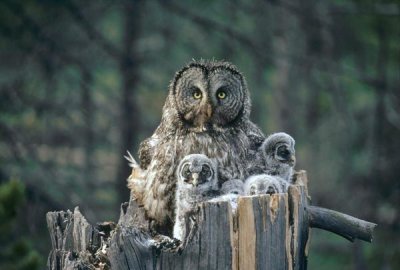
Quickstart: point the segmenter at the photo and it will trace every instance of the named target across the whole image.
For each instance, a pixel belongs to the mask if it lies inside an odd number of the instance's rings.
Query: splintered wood
[[[287,244],[291,239],[289,227],[288,206],[288,198],[286,194],[278,195],[265,195],[239,198],[237,215],[238,223],[237,232],[239,236],[237,245],[238,247],[238,269],[291,269],[290,245]]]
[[[355,218],[345,214],[328,209],[309,205],[309,198],[307,190],[307,176],[305,170],[294,174],[293,183],[286,194],[250,196],[239,197],[237,204],[237,211],[233,212],[230,203],[226,201],[207,202],[200,205],[198,214],[194,216],[196,226],[191,229],[189,240],[180,246],[178,242],[163,235],[150,235],[148,228],[150,224],[142,207],[136,203],[132,196],[130,202],[122,204],[119,223],[105,222],[94,226],[89,224],[77,208],[73,211],[48,212],[46,216],[52,245],[48,260],[48,270],[95,269],[106,270],[110,269],[127,270],[131,269],[196,270],[204,269],[249,270],[255,269],[266,270],[306,270],[308,252],[310,228],[320,228],[337,234],[351,241],[358,239],[370,242],[376,224]]]
[[[247,270],[256,269],[278,269],[289,270],[306,269],[306,258],[305,249],[308,237],[308,223],[304,210],[307,203],[307,196],[305,187],[297,184],[292,186],[286,194],[250,196],[239,197],[236,212],[232,211],[230,203],[225,201],[217,202],[207,202],[200,205],[198,213],[195,217],[197,226],[192,229],[192,236],[185,246],[178,248],[164,248],[171,244],[171,240],[164,236],[154,238],[147,230],[149,224],[145,217],[143,209],[132,200],[127,204],[122,204],[120,219],[116,227],[104,242],[100,232],[88,223],[76,208],[75,213],[67,212],[52,212],[48,214],[47,219],[52,240],[53,250],[49,256],[48,269],[73,269],[85,265],[91,265],[93,261],[98,262],[93,269],[175,269],[188,269],[192,270],[205,269]]]

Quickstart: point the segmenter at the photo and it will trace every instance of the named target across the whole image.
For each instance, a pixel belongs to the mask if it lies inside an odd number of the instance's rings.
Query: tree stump
[[[295,184],[290,187],[288,193],[271,195],[245,196],[239,198],[236,212],[232,210],[229,202],[207,202],[200,205],[196,218],[197,226],[193,231],[190,240],[182,246],[177,247],[167,237],[151,235],[147,229],[148,225],[143,209],[133,200],[122,205],[120,218],[118,224],[102,223],[95,226],[89,224],[76,207],[74,212],[51,212],[47,214],[47,221],[51,237],[52,247],[48,260],[48,269],[188,269],[192,270],[203,269],[307,269],[308,244],[310,228],[314,227],[330,231],[342,236],[351,241],[357,238],[371,242],[373,229],[376,225],[338,212],[309,205],[310,201],[307,190],[307,179],[305,171],[296,173]]]

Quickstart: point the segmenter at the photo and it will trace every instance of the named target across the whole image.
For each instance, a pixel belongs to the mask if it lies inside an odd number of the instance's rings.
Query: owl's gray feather
[[[177,239],[184,240],[188,233],[188,226],[190,226],[190,218],[196,210],[199,203],[206,201],[214,197],[217,193],[218,187],[217,170],[214,162],[204,155],[200,154],[192,154],[183,158],[177,169],[177,181],[178,179],[176,190],[176,212],[173,236]]]
[[[289,184],[283,179],[279,177],[265,174],[261,174],[259,175],[255,175],[248,178],[245,182],[244,187],[244,191],[245,195],[252,195],[271,194],[275,194],[287,192]]]
[[[133,195],[135,200],[139,202],[142,201],[142,197],[144,193],[145,181],[147,175],[147,171],[140,168],[139,164],[137,162],[134,158],[129,151],[127,151],[127,155],[123,157],[127,160],[129,165],[132,169],[131,175],[128,177],[127,182],[127,186],[131,191]]]
[[[293,172],[293,168],[295,165],[295,141],[289,134],[282,132],[272,134],[266,138],[261,147],[262,158],[265,163],[265,173],[278,176],[291,183],[291,179]]]
[[[154,135],[151,137],[146,139],[142,142],[140,143],[139,150],[139,156],[140,166],[142,169],[146,169],[149,165],[154,154],[154,150],[158,143],[158,139],[156,135]]]
[[[223,183],[221,188],[220,190],[221,196],[219,196],[215,198],[210,200],[212,202],[227,201],[230,203],[233,213],[235,213],[237,208],[237,201],[239,196],[244,194],[244,184],[242,180],[238,179],[233,179],[227,181]]]
[[[170,84],[168,96],[164,106],[161,122],[153,135],[142,143],[139,152],[142,169],[147,169],[145,192],[143,196],[143,204],[148,216],[156,221],[161,225],[174,221],[174,197],[176,184],[175,171],[181,159],[187,155],[195,153],[205,154],[218,165],[218,179],[220,185],[230,179],[246,179],[251,155],[256,152],[264,136],[258,127],[249,120],[251,106],[249,94],[245,80],[239,71],[231,63],[211,61],[200,61],[191,63],[176,73],[175,77]]]
[[[242,180],[238,179],[231,179],[233,180],[229,180],[223,183],[220,190],[221,194],[225,195],[228,194],[232,194],[243,195],[244,189],[244,184]]]

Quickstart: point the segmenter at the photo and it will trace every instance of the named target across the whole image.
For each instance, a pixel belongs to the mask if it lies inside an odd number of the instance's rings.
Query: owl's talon
[[[170,252],[177,251],[180,246],[180,242],[179,240],[174,238],[170,238],[166,236],[160,235],[158,235],[154,237],[154,242],[153,246],[158,250],[161,251],[166,251]]]

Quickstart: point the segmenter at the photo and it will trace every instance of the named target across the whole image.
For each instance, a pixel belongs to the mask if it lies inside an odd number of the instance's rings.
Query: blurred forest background
[[[400,1],[296,0],[151,1],[1,0],[0,5],[0,240],[0,269],[43,269],[50,249],[45,213],[52,210],[71,209],[78,205],[91,222],[118,219],[120,203],[129,200],[126,179],[130,171],[123,156],[126,150],[136,153],[140,141],[151,135],[159,122],[168,85],[175,72],[192,59],[208,58],[223,59],[233,62],[246,76],[253,100],[252,118],[265,132],[286,131],[296,139],[298,169],[307,169],[310,181],[310,192],[314,204],[338,210],[379,224],[372,245],[359,242],[352,244],[330,233],[313,230],[309,255],[309,269],[400,269]]]

